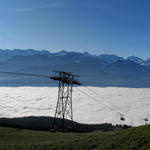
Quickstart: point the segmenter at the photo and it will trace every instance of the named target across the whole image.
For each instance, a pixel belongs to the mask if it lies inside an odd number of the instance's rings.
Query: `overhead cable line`
[[[88,93],[82,90],[77,87],[76,87],[78,90],[87,96],[91,97],[94,101],[99,102],[101,101],[99,100],[98,100],[94,97],[92,96]],[[121,114],[118,110],[117,112],[116,109],[114,109],[109,106],[105,104],[101,104],[104,106],[110,109],[110,110],[118,113]]]
[[[85,86],[83,87],[89,90],[89,92],[91,92],[98,96],[99,97],[104,98],[101,96],[93,90],[88,87]],[[113,110],[117,110],[117,108],[116,106],[112,104],[111,104],[107,101],[106,100],[107,104],[114,106],[111,108],[116,108],[116,109]],[[123,115],[121,112],[120,115]],[[128,116],[126,115],[126,117],[130,117]]]
[[[84,88],[86,88],[89,92],[94,93],[97,96],[103,99],[105,98],[99,95],[98,93],[96,93],[94,90],[91,89],[88,87],[84,86]],[[105,101],[107,104],[110,105],[110,103],[108,101]],[[113,105],[114,107],[117,107]],[[112,105],[112,104],[111,104]],[[117,108],[116,109],[117,109]]]
[[[33,74],[24,73],[14,72],[0,72],[0,74],[9,74],[16,75],[29,76],[42,77],[50,78],[51,77],[47,75]]]

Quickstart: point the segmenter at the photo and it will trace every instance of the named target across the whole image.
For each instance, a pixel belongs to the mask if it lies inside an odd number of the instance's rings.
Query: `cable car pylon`
[[[81,83],[74,78],[78,76],[76,75],[74,75],[70,72],[59,71],[55,71],[56,75],[55,76],[51,76],[50,78],[59,82],[58,91],[58,97],[56,107],[54,118],[52,125],[51,130],[55,131],[56,130],[64,130],[62,131],[71,130],[72,132],[73,128],[73,117],[72,100],[72,93],[73,85],[81,85]],[[66,124],[66,119],[70,120],[69,122],[68,120]],[[71,124],[70,122],[71,120]]]

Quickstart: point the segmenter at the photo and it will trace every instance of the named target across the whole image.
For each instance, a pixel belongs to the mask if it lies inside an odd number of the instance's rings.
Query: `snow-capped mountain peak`
[[[102,55],[99,55],[99,58],[109,64],[111,64],[116,62],[120,60],[122,60],[123,62],[124,58],[123,57],[119,57],[116,55],[100,54]]]
[[[141,64],[145,61],[144,60],[138,57],[132,56],[128,57],[127,60],[129,60],[139,64]]]

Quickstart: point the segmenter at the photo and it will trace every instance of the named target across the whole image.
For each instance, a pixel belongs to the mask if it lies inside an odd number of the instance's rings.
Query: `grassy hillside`
[[[64,150],[97,150],[150,150],[150,125],[146,125],[148,126],[143,126],[139,127],[131,128],[124,130],[122,129],[114,131],[104,132],[81,133],[53,133],[45,131],[37,131],[27,130],[8,128],[4,127],[0,127],[0,150]]]

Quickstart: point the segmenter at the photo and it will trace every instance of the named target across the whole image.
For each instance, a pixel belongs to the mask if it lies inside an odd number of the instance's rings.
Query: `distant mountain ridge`
[[[121,57],[114,55],[100,54],[102,55],[92,55],[87,52],[82,53],[78,52],[68,52],[64,50],[58,52],[52,53],[48,51],[44,50],[40,51],[36,50],[28,49],[26,50],[0,50],[0,71],[31,73],[42,74],[47,75],[51,75],[53,71],[58,70],[73,72],[73,73],[81,75],[80,79],[82,83],[91,86],[101,86],[105,87],[109,86],[130,87],[150,87],[150,59],[144,60],[140,58],[133,56],[126,58]],[[38,79],[26,77],[15,76],[0,74],[0,86],[51,86],[48,79]]]
[[[5,61],[15,56],[26,56],[39,55],[56,56],[61,56],[74,53],[75,54],[92,57],[97,57],[109,64],[111,64],[119,60],[126,60],[128,59],[137,63],[144,64],[145,62],[145,65],[150,65],[150,58],[149,58],[146,60],[144,60],[140,58],[135,56],[131,56],[126,59],[113,54],[107,54],[93,55],[87,52],[82,53],[78,52],[73,52],[75,51],[70,52],[65,50],[62,50],[58,52],[53,52],[51,53],[50,51],[46,50],[40,50],[28,49],[22,50],[24,49],[19,50],[21,49],[8,50],[10,49],[0,49],[0,61]]]

